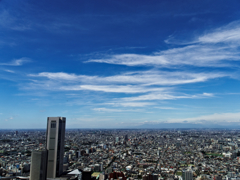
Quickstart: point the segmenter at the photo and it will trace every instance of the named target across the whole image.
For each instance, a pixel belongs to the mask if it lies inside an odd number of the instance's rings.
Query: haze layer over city
[[[113,179],[124,180],[191,180],[195,179],[200,180],[239,180],[240,154],[239,148],[240,144],[240,134],[239,130],[208,129],[204,130],[194,129],[158,129],[153,130],[113,129],[110,130],[102,129],[89,130],[77,129],[66,130],[65,137],[65,141],[62,149],[64,153],[62,157],[62,173],[53,179],[70,180],[70,179],[91,180],[109,180]],[[42,180],[46,180],[46,178],[37,178],[42,171],[42,176],[54,172],[49,163],[51,163],[51,149],[48,150],[49,134],[44,130],[21,130],[17,131],[9,130],[0,130],[0,176],[4,179],[19,179]],[[35,170],[40,168],[38,165],[41,160],[44,165],[39,172]],[[75,173],[82,175],[76,178]],[[48,130],[55,127],[49,125]],[[41,154],[39,159],[37,155]],[[47,178],[49,180],[54,178]]]
[[[0,0],[0,93],[1,97],[0,110],[1,129],[46,129],[46,117],[67,117],[66,128],[93,128],[97,129],[138,128],[239,128],[239,79],[240,5],[239,0],[221,1],[217,0],[187,1],[123,1],[86,1],[82,0],[69,2],[64,0],[39,1],[21,0]]]

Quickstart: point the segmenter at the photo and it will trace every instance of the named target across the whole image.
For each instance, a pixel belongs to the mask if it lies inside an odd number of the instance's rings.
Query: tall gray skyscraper
[[[47,125],[46,144],[48,152],[47,169],[47,178],[53,178],[57,177],[61,175],[63,171],[63,165],[64,149],[65,129],[66,122],[66,118],[64,117],[48,117],[47,121]]]
[[[46,180],[47,170],[47,150],[42,150],[44,151],[32,151],[31,159],[30,174],[30,180]]]

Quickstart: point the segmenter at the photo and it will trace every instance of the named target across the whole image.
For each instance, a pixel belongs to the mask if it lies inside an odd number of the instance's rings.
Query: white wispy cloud
[[[10,62],[2,63],[0,63],[0,66],[19,66],[24,65],[22,64],[32,61],[28,58],[27,58],[23,57],[25,58],[16,59]]]
[[[7,69],[6,69],[3,71],[11,73],[15,73],[15,71]]]
[[[128,107],[142,107],[155,105],[155,103],[151,102],[122,102],[118,100],[118,102],[105,103],[105,104],[114,106],[119,107],[119,106]]]
[[[197,94],[193,95],[189,94],[180,95],[176,95],[172,92],[163,92],[161,93],[151,93],[143,95],[137,96],[133,97],[135,96],[130,97],[122,98],[122,100],[129,101],[146,101],[159,100],[163,100],[180,99],[195,99],[200,98],[213,97],[214,95],[210,93]]]
[[[174,110],[178,108],[170,107],[154,107],[158,109],[169,110]]]
[[[235,21],[227,25],[217,29],[212,32],[211,32],[199,37],[198,40],[199,42],[204,43],[237,43],[239,46],[240,42],[240,33],[239,35],[240,29],[240,21]]]
[[[62,72],[55,72],[57,73],[49,72],[44,72],[36,74],[29,74],[29,76],[34,77],[39,77],[46,78],[50,80],[55,80],[70,83],[74,82],[74,83],[78,82],[92,84],[113,84],[111,83],[120,84],[134,84],[157,85],[170,85],[187,84],[191,83],[204,82],[208,80],[217,78],[226,77],[231,77],[230,73],[216,72],[199,72],[201,73],[195,72],[173,71],[174,72],[165,71],[149,70],[147,71],[140,71],[124,73],[118,75],[101,77],[102,76],[92,76],[71,74]],[[74,88],[80,88],[79,86]]]
[[[218,78],[223,77],[230,76],[229,74],[223,73],[213,72],[215,73],[204,73],[188,72],[178,71],[172,72],[166,71],[148,70],[150,71],[131,72],[118,75],[98,78],[99,77],[95,77],[97,82],[122,83],[142,84],[153,85],[171,85],[186,84],[191,83],[204,82],[210,79]]]
[[[103,85],[78,85],[76,86],[68,86],[62,87],[59,89],[64,90],[72,90],[76,91],[81,90],[101,91],[105,92],[122,93],[143,93],[153,91],[163,91],[167,89],[165,88],[150,88],[138,86],[126,85],[125,86],[109,85],[101,86]]]
[[[49,72],[44,72],[37,74],[30,74],[29,76],[34,78],[32,82],[23,88],[27,89],[43,89],[53,91],[95,91],[107,93],[123,93],[131,95],[131,96],[118,98],[108,99],[108,104],[113,106],[132,107],[140,107],[151,106],[156,102],[153,101],[161,100],[192,99],[212,97],[214,95],[210,93],[194,94],[196,95],[179,93],[177,90],[176,85],[187,84],[192,83],[205,82],[211,79],[219,78],[228,76],[232,77],[225,73],[220,73],[216,72],[210,73],[199,73],[176,71],[171,72],[165,71],[150,70],[146,71],[141,71],[124,73],[119,75],[102,77],[98,76],[88,76],[84,75],[70,74],[62,72],[53,73]],[[141,94],[135,97],[130,94],[139,94]],[[154,102],[142,102],[144,101],[152,101]]]
[[[58,80],[76,80],[81,78],[83,76],[78,76],[74,74],[70,74],[62,72],[53,73],[49,72],[41,72],[43,73],[35,74],[29,74],[29,76],[34,77],[45,77],[49,79]]]
[[[93,108],[94,111],[105,112],[121,112],[124,110],[116,109],[102,108]]]
[[[93,108],[94,111],[103,112],[125,112],[134,111],[135,112],[140,110],[134,109],[117,109],[103,108]]]
[[[114,55],[109,58],[97,59],[92,59],[85,62],[93,62],[102,63],[115,64],[131,66],[155,66],[171,68],[176,68],[176,66],[181,66],[186,65],[190,66],[207,67],[221,67],[230,66],[229,61],[240,61],[240,54],[236,47],[223,46],[207,45],[203,45],[199,44],[197,45],[189,45],[185,47],[180,48],[176,48],[163,51],[150,55],[128,54],[124,54]]]
[[[194,41],[186,42],[184,47],[179,47],[161,51],[149,55],[135,54],[120,54],[109,56],[99,59],[91,59],[85,62],[93,62],[102,63],[117,64],[131,66],[157,66],[161,67],[174,68],[185,65],[191,66],[204,67],[220,67],[233,66],[232,62],[240,60],[240,53],[238,49],[240,46],[240,37],[239,33],[240,29],[240,22],[238,21],[228,25],[224,27],[213,30],[213,31],[197,37]]]
[[[147,71],[140,71],[123,73],[118,75],[110,76],[95,76],[79,75],[71,73],[57,72],[56,73],[50,72],[44,72],[36,74],[29,74],[30,77],[34,78],[31,83],[23,88],[38,89],[36,90],[43,89],[53,91],[97,91],[107,93],[120,93],[131,94],[126,97],[118,97],[107,99],[104,103],[114,107],[142,107],[151,106],[155,105],[156,101],[163,100],[190,99],[205,98],[214,96],[210,93],[194,94],[196,95],[179,93],[177,90],[176,85],[187,84],[192,83],[205,82],[211,79],[219,78],[224,77],[231,77],[231,75],[224,73],[215,72],[211,72],[205,73],[206,72],[199,73],[180,71],[165,71],[149,70]],[[133,96],[132,94],[141,94],[137,96]]]

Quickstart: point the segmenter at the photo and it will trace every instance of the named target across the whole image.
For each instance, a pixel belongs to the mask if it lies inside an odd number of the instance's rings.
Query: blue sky
[[[240,75],[239,69],[240,53],[240,4],[238,0],[223,1],[219,0],[185,1],[149,1],[77,0],[70,1],[62,0],[41,1],[31,0],[0,0],[0,114],[1,128],[45,128],[47,116],[62,116],[67,117],[67,128],[107,128],[134,127],[145,124],[172,123],[182,123],[228,125],[240,125]]]

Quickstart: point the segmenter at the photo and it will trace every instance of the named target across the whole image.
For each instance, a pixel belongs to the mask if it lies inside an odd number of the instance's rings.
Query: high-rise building
[[[53,178],[57,177],[61,175],[63,171],[63,165],[64,149],[65,129],[66,122],[66,118],[64,117],[48,117],[47,122],[47,126],[46,143],[46,147],[48,151],[47,170],[47,178]]]
[[[189,170],[183,170],[182,173],[182,179],[185,180],[193,180],[193,172],[192,171],[188,169]]]
[[[126,133],[124,140],[127,141],[128,141],[128,135]]]
[[[215,175],[213,179],[214,180],[222,180],[222,176],[220,175]]]
[[[30,180],[46,180],[47,170],[47,150],[43,150],[45,151],[32,151],[31,159],[30,174]]]

